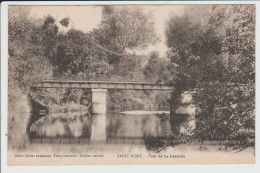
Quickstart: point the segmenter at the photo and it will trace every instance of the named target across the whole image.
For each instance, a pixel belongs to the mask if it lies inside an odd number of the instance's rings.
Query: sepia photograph
[[[24,166],[95,165],[180,165],[203,164],[255,164],[255,60],[256,4],[176,4],[154,5],[112,4],[110,5],[8,5],[8,94],[7,139],[7,162],[9,166]]]

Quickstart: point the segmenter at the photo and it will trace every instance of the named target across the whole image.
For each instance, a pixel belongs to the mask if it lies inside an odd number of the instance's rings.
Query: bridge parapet
[[[97,89],[118,89],[137,90],[170,90],[174,89],[172,87],[165,84],[160,84],[145,82],[127,82],[99,81],[68,81],[50,80],[46,80],[44,81],[43,81],[36,86],[34,87],[41,88],[74,88]]]

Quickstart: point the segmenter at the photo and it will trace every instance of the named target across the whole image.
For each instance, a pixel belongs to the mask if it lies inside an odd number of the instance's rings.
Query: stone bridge
[[[40,88],[60,88],[83,89],[91,89],[92,93],[92,128],[91,141],[94,142],[100,141],[98,142],[106,141],[106,96],[107,90],[153,90],[172,91],[174,88],[165,84],[160,84],[145,82],[124,82],[102,81],[70,81],[50,80],[46,80],[33,87]],[[195,114],[195,108],[193,108],[191,104],[187,106],[187,99],[191,101],[190,94],[186,95],[183,102],[187,107],[178,107],[181,108],[177,110],[170,109],[172,117],[172,112],[176,112],[181,114],[181,112],[187,113],[193,115]],[[182,128],[180,125],[176,128],[179,128],[180,133]],[[194,126],[194,122],[192,122],[191,126]],[[187,126],[187,122],[185,125]],[[177,106],[172,106],[175,107]]]

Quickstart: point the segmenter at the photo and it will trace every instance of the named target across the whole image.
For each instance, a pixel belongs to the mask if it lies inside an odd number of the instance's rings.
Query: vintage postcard
[[[108,165],[170,165],[213,164],[255,164],[255,60],[256,4],[186,4],[142,5],[124,4],[86,5],[8,5],[8,92],[7,139],[7,165],[12,166]]]

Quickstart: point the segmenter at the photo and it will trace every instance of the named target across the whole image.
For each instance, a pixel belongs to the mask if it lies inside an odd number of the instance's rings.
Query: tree
[[[9,66],[9,81],[12,85],[16,85],[20,88],[26,93],[30,87],[38,81],[42,79],[51,77],[52,73],[52,67],[49,61],[45,56],[43,49],[43,45],[42,40],[43,40],[41,26],[41,20],[34,20],[29,18],[29,12],[27,8],[14,7],[10,7],[8,22],[8,52],[9,56],[8,60]]]
[[[49,60],[51,63],[55,65],[55,55],[57,51],[57,41],[58,31],[58,27],[55,23],[55,19],[50,15],[49,14],[46,18],[45,16],[44,22],[43,22],[41,30],[42,30],[42,38],[44,54]]]
[[[145,67],[144,68],[143,72],[146,80],[148,81],[157,82],[163,82],[167,81],[169,76],[170,76],[168,67],[168,63],[167,59],[161,58],[159,58],[159,53],[155,51],[153,52],[151,52],[150,57]]]
[[[52,75],[52,66],[48,60],[45,56],[43,49],[41,24],[42,20],[35,20],[29,17],[30,12],[30,8],[17,6],[9,6],[8,11],[9,12],[8,17],[8,147],[21,148],[25,148],[28,138],[26,131],[29,120],[30,112],[30,108],[28,104],[28,100],[27,95],[30,91],[30,87],[43,79],[50,78]]]
[[[142,57],[141,57],[137,55],[130,55],[121,59],[121,60],[115,68],[114,73],[111,74],[111,80],[119,81],[124,80],[122,81],[140,80],[138,81],[142,80],[143,76],[142,67],[142,62],[141,64]]]
[[[231,147],[243,149],[250,146],[254,146],[254,75],[255,47],[254,43],[255,35],[255,9],[254,5],[222,5],[220,6],[212,6],[207,10],[211,11],[203,22],[195,22],[193,19],[195,15],[192,10],[179,17],[172,16],[167,23],[166,31],[167,43],[170,49],[168,56],[172,63],[172,71],[173,78],[170,82],[175,88],[177,92],[176,96],[186,90],[193,90],[197,88],[197,95],[196,93],[197,105],[203,110],[198,117],[200,121],[195,132],[197,138],[208,140],[227,140],[231,141],[228,146]],[[240,145],[230,143],[234,140],[240,140]]]
[[[94,45],[87,41],[85,35],[88,35],[78,30],[71,29],[65,34],[58,34],[56,43],[57,45],[57,49],[56,53],[53,58],[55,58],[53,62],[57,68],[56,69],[56,77],[60,77],[66,75],[66,77],[72,76],[75,78],[79,78],[92,79],[100,75],[107,75],[112,68],[107,62],[107,57],[106,53],[98,50]]]
[[[67,79],[71,78],[76,79],[91,79],[95,78],[99,75],[107,75],[112,68],[107,62],[107,52],[100,51],[92,42],[92,40],[88,40],[89,34],[83,32],[75,29],[71,29],[65,33],[59,32],[59,27],[55,24],[55,20],[52,16],[48,15],[43,21],[41,30],[42,34],[42,48],[45,56],[51,63],[54,68],[54,78],[58,78],[61,79],[65,77]]]
[[[47,57],[54,67],[54,78],[64,78],[62,77],[77,79],[92,79],[113,78],[113,75],[117,76],[121,69],[122,64],[124,64],[126,60],[120,61],[120,57],[124,56],[124,59],[130,59],[135,56],[125,56],[127,49],[134,49],[146,47],[147,45],[156,41],[156,36],[151,18],[148,14],[144,14],[140,9],[130,8],[111,7],[105,6],[103,14],[103,20],[96,30],[90,33],[84,33],[81,31],[74,29],[69,30],[67,33],[60,33],[55,23],[55,19],[51,16],[47,16],[44,20],[42,28],[44,49],[45,55]],[[131,60],[132,64],[136,64],[136,60]],[[119,75],[123,76],[127,74],[119,74]]]
[[[152,20],[151,14],[147,14],[143,13],[141,9],[137,8],[123,7],[115,7],[105,6],[103,10],[103,19],[99,27],[92,32],[92,38],[98,41],[98,43],[109,49],[122,54],[126,54],[126,52],[130,50],[139,49],[147,47],[151,43],[155,43],[158,39],[156,35],[154,27],[154,23]],[[120,57],[118,56],[112,55],[108,57],[109,63],[119,63]]]

